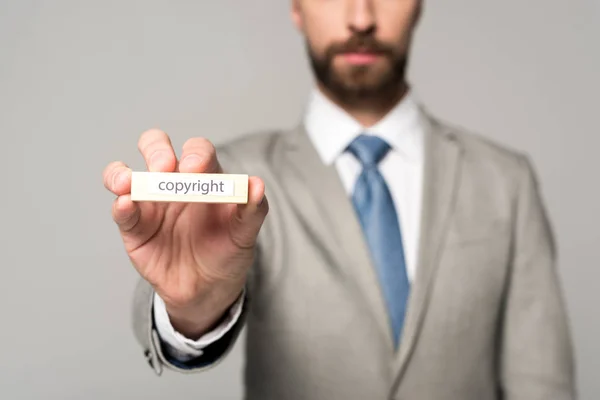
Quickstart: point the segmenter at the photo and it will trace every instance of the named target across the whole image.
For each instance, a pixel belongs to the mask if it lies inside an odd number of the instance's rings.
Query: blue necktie
[[[407,275],[401,234],[398,218],[391,195],[383,177],[378,169],[378,163],[387,153],[390,148],[385,141],[375,136],[360,135],[349,145],[348,149],[362,164],[363,169],[356,183],[352,200],[359,217],[372,259],[376,267],[383,295],[385,299],[393,333],[394,344],[397,348],[402,329],[409,291],[409,283]]]

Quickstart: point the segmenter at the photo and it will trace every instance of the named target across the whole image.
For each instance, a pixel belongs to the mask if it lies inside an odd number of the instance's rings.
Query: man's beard
[[[306,45],[312,69],[318,82],[342,103],[355,104],[377,102],[385,102],[397,96],[404,83],[407,60],[406,54],[399,54],[395,48],[377,41],[371,36],[354,36],[345,43],[331,45],[322,57],[317,57],[307,41]],[[389,62],[389,67],[383,71],[373,71],[371,66],[354,66],[348,74],[337,73],[333,67],[333,59],[339,54],[359,51],[374,53],[386,58]]]

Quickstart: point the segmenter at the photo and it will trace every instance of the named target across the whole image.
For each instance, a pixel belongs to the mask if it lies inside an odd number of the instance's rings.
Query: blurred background
[[[112,197],[103,187],[101,173],[107,163],[119,159],[140,170],[145,165],[137,151],[137,139],[144,130],[155,126],[169,132],[178,151],[188,137],[204,136],[217,143],[260,129],[294,126],[300,118],[312,80],[302,41],[289,20],[289,0],[158,1],[154,0],[55,1],[0,0],[0,130],[2,149],[0,176],[0,235],[0,399],[239,399],[242,395],[243,340],[223,364],[201,375],[177,375],[168,371],[159,379],[147,364],[131,332],[130,303],[137,275],[125,254],[110,215]],[[536,166],[559,246],[560,267],[576,345],[578,383],[582,400],[600,399],[600,289],[599,235],[600,211],[600,132],[598,119],[600,11],[599,0],[511,0],[487,2],[476,0],[425,0],[425,11],[415,39],[410,66],[411,83],[419,99],[437,116],[529,153]]]

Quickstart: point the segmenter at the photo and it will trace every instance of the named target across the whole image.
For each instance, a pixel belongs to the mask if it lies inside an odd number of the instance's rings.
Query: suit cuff
[[[242,312],[245,295],[245,288],[237,301],[231,306],[227,314],[217,327],[196,340],[189,339],[174,329],[170,321],[164,302],[156,292],[154,293],[153,304],[153,310],[156,327],[158,333],[166,351],[171,357],[181,362],[187,362],[203,355],[204,353],[203,349],[223,338],[235,325],[239,319]]]

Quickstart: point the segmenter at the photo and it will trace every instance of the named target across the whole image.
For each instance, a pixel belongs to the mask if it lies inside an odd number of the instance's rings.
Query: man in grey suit
[[[132,263],[141,276],[134,301],[134,331],[150,365],[160,375],[164,368],[185,373],[198,373],[217,366],[234,345],[243,326],[247,328],[245,380],[246,398],[259,400],[284,399],[552,400],[576,398],[571,338],[558,276],[553,238],[531,162],[527,156],[436,118],[419,104],[404,77],[410,40],[422,7],[420,0],[293,0],[291,18],[304,37],[317,82],[300,125],[291,131],[256,132],[215,148],[206,138],[189,138],[178,161],[167,134],[154,129],[143,133],[138,144],[149,171],[249,173],[249,204],[155,203],[130,201],[131,171],[122,161],[109,164],[104,173],[104,185],[117,196],[112,213]]]

